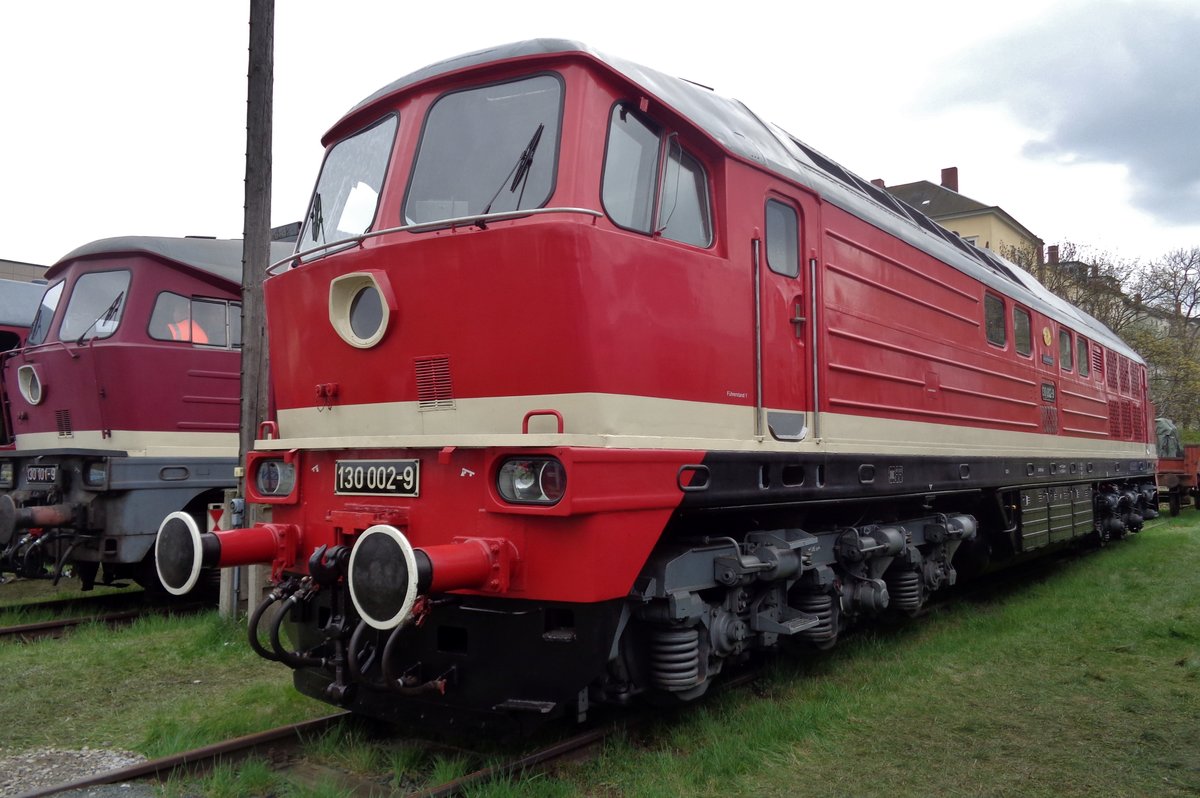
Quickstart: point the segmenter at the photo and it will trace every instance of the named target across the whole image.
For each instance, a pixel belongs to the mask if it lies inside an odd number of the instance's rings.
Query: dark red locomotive
[[[684,700],[701,695],[726,664],[793,639],[828,647],[847,622],[886,611],[912,612],[959,573],[1077,540],[1114,538],[1138,529],[1155,504],[1144,363],[1111,332],[993,254],[971,246],[756,116],[736,101],[572,42],[538,40],[467,55],[418,71],[369,97],[335,126],[297,251],[265,284],[276,408],[248,462],[248,499],[272,505],[272,522],[251,528],[202,535],[187,514],[166,519],[159,533],[160,573],[171,590],[184,591],[203,565],[272,562],[277,587],[253,618],[252,645],[294,668],[299,690],[374,716],[482,720],[580,715],[592,701],[622,702],[641,694]]]
[[[129,577],[158,588],[151,556],[157,525],[165,513],[183,510],[204,524],[208,503],[222,501],[224,489],[235,486],[239,426],[242,245],[240,241],[184,238],[127,237],[98,240],[72,251],[46,272],[48,283],[25,346],[4,356],[3,373],[16,449],[0,453],[0,568],[30,577],[57,574],[72,563],[86,590],[94,584],[102,564],[104,581]]]

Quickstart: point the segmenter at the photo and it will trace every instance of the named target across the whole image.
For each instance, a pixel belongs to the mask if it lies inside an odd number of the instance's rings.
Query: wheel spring
[[[794,607],[802,612],[817,617],[819,621],[817,625],[801,633],[808,640],[819,643],[833,640],[836,636],[836,630],[834,626],[834,596],[829,593],[804,593],[799,596]]]
[[[921,592],[921,580],[920,573],[914,570],[902,570],[885,574],[891,606],[895,609],[903,611],[914,611],[920,609],[922,603]]]
[[[699,628],[679,629],[656,629],[650,644],[652,677],[657,687],[668,690],[681,690],[697,685],[700,681],[700,655]]]

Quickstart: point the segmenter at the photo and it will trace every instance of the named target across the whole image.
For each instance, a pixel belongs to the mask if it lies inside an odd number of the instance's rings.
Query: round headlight
[[[278,460],[264,460],[259,463],[256,473],[255,485],[260,495],[267,496],[285,496],[290,494],[295,483],[295,469],[293,464]]]
[[[500,468],[497,479],[497,488],[504,499],[512,503],[556,504],[565,495],[566,479],[565,469],[557,459],[548,458],[515,458],[505,461]]]
[[[373,347],[382,340],[388,329],[390,316],[395,309],[395,301],[385,274],[380,271],[348,273],[331,280],[329,290],[329,320],[334,329],[343,340],[352,346],[362,349]]]
[[[24,399],[31,405],[38,405],[44,399],[44,388],[39,375],[33,365],[26,364],[21,366],[17,369],[19,391]]]

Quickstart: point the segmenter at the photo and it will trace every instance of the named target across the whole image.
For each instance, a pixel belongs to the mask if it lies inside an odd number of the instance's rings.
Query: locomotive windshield
[[[548,74],[520,80],[459,91],[441,97],[432,107],[427,117],[404,208],[406,224],[435,222],[446,219],[540,207],[548,200],[554,187],[563,89],[559,79]]]
[[[398,121],[397,116],[391,115],[333,146],[326,158],[297,245],[298,251],[355,237],[367,231],[374,220],[381,188],[388,164]]]
[[[91,338],[104,338],[113,334],[119,325],[130,281],[129,271],[117,271],[88,273],[81,276],[75,282],[59,332],[59,341],[81,341]]]
[[[63,291],[65,283],[60,281],[49,288],[43,296],[26,341],[32,346],[45,341]]]

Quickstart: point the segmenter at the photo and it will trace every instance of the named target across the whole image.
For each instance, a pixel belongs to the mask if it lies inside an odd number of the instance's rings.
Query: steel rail
[[[52,637],[57,637],[74,627],[89,623],[102,623],[113,626],[130,623],[144,617],[167,615],[175,613],[186,614],[210,608],[203,604],[191,604],[172,607],[158,607],[146,609],[130,610],[99,615],[70,618],[65,618],[0,627],[0,640],[7,638],[16,638],[23,642]]]
[[[161,778],[183,768],[194,768],[225,758],[242,758],[254,752],[259,747],[295,738],[300,739],[303,735],[323,731],[352,713],[339,712],[330,715],[232,739],[72,781],[19,794],[16,798],[41,798],[66,791],[102,785],[119,783],[152,776]]]

